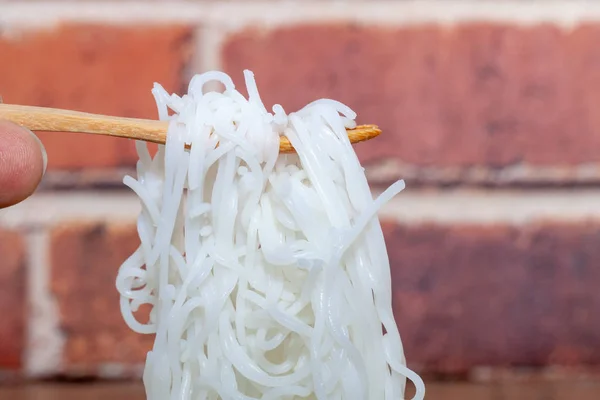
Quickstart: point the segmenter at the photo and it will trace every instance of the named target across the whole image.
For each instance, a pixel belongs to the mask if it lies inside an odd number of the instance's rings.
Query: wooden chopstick
[[[165,144],[169,122],[162,121],[108,116],[74,111],[40,107],[5,104],[0,104],[0,119],[8,120],[34,131],[71,132],[94,134],[112,136]],[[369,140],[379,135],[382,131],[375,125],[360,125],[353,129],[347,129],[349,140],[353,143]],[[294,152],[293,147],[287,137],[280,137],[280,152],[285,153]]]

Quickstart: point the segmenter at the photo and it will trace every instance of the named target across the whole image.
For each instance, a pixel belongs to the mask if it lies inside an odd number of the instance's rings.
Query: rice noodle
[[[121,266],[116,282],[124,321],[136,332],[156,335],[153,349],[147,355],[144,380],[148,400],[262,399],[269,400],[316,399],[396,400],[404,398],[406,377],[416,385],[415,399],[422,400],[425,389],[419,376],[407,368],[400,336],[391,309],[391,278],[382,231],[376,214],[380,207],[405,187],[401,180],[373,201],[365,175],[344,129],[355,126],[355,113],[345,105],[332,100],[317,100],[296,113],[287,114],[279,104],[269,114],[261,100],[251,72],[245,71],[248,100],[237,91],[229,75],[213,71],[192,78],[187,96],[169,95],[158,83],[153,89],[160,119],[170,121],[166,145],[152,158],[143,142],[135,144],[139,155],[136,179],[127,176],[124,181],[139,197],[142,207],[137,224],[141,245]],[[279,155],[279,135],[286,134],[298,154]],[[145,303],[153,308],[147,321],[136,321],[136,310]],[[205,83],[215,80],[226,86],[223,93],[203,91]]]

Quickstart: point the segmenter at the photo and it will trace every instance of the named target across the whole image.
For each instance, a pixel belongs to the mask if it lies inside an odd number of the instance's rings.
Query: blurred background
[[[280,103],[289,112],[320,96],[340,100],[359,112],[358,122],[379,124],[385,134],[356,148],[376,191],[399,178],[406,178],[408,189],[381,212],[392,266],[395,314],[404,341],[408,363],[429,381],[427,399],[539,400],[600,398],[600,15],[599,1],[479,1],[475,0],[399,1],[115,1],[0,1],[0,94],[6,103],[54,107],[132,117],[157,118],[150,90],[157,81],[169,91],[183,93],[192,74],[216,68],[228,72],[241,87],[242,69],[253,69],[265,104]],[[121,185],[123,175],[131,172],[136,159],[133,143],[124,140],[63,133],[40,133],[49,155],[49,168],[36,196],[0,214],[0,399],[144,398],[139,378],[152,338],[131,333],[121,319],[114,282],[119,265],[138,245],[134,223],[138,207],[136,199]]]

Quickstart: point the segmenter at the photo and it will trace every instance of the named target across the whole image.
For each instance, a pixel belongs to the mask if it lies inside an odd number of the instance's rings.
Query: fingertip
[[[16,204],[28,197],[34,192],[40,182],[45,171],[47,157],[43,146],[37,137],[28,130],[7,121],[0,121],[0,208]]]

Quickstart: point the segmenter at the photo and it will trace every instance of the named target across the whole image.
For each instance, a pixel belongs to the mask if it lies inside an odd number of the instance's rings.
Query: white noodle
[[[391,277],[382,232],[376,214],[380,207],[405,187],[400,180],[373,201],[366,177],[347,136],[346,128],[355,126],[355,113],[343,103],[324,99],[315,101],[296,113],[287,114],[279,104],[269,114],[263,104],[251,72],[245,71],[248,100],[237,91],[230,77],[218,71],[194,76],[186,96],[170,95],[157,83],[152,90],[161,120],[170,121],[167,142],[152,159],[144,143],[138,143],[137,179],[126,177],[124,181],[139,197],[143,208],[137,224],[141,245],[121,266],[117,279],[122,314],[126,323],[136,332],[156,335],[153,349],[148,354],[143,378],[148,400],[264,399],[269,400],[319,399],[395,400],[404,398],[406,378],[413,381],[417,390],[414,400],[424,399],[425,388],[419,376],[407,368],[401,339],[392,314]],[[280,134],[286,135],[298,153],[294,155],[278,155]],[[153,308],[148,321],[137,321],[136,310],[145,303]],[[225,92],[204,92],[204,85],[216,80],[225,86]]]

